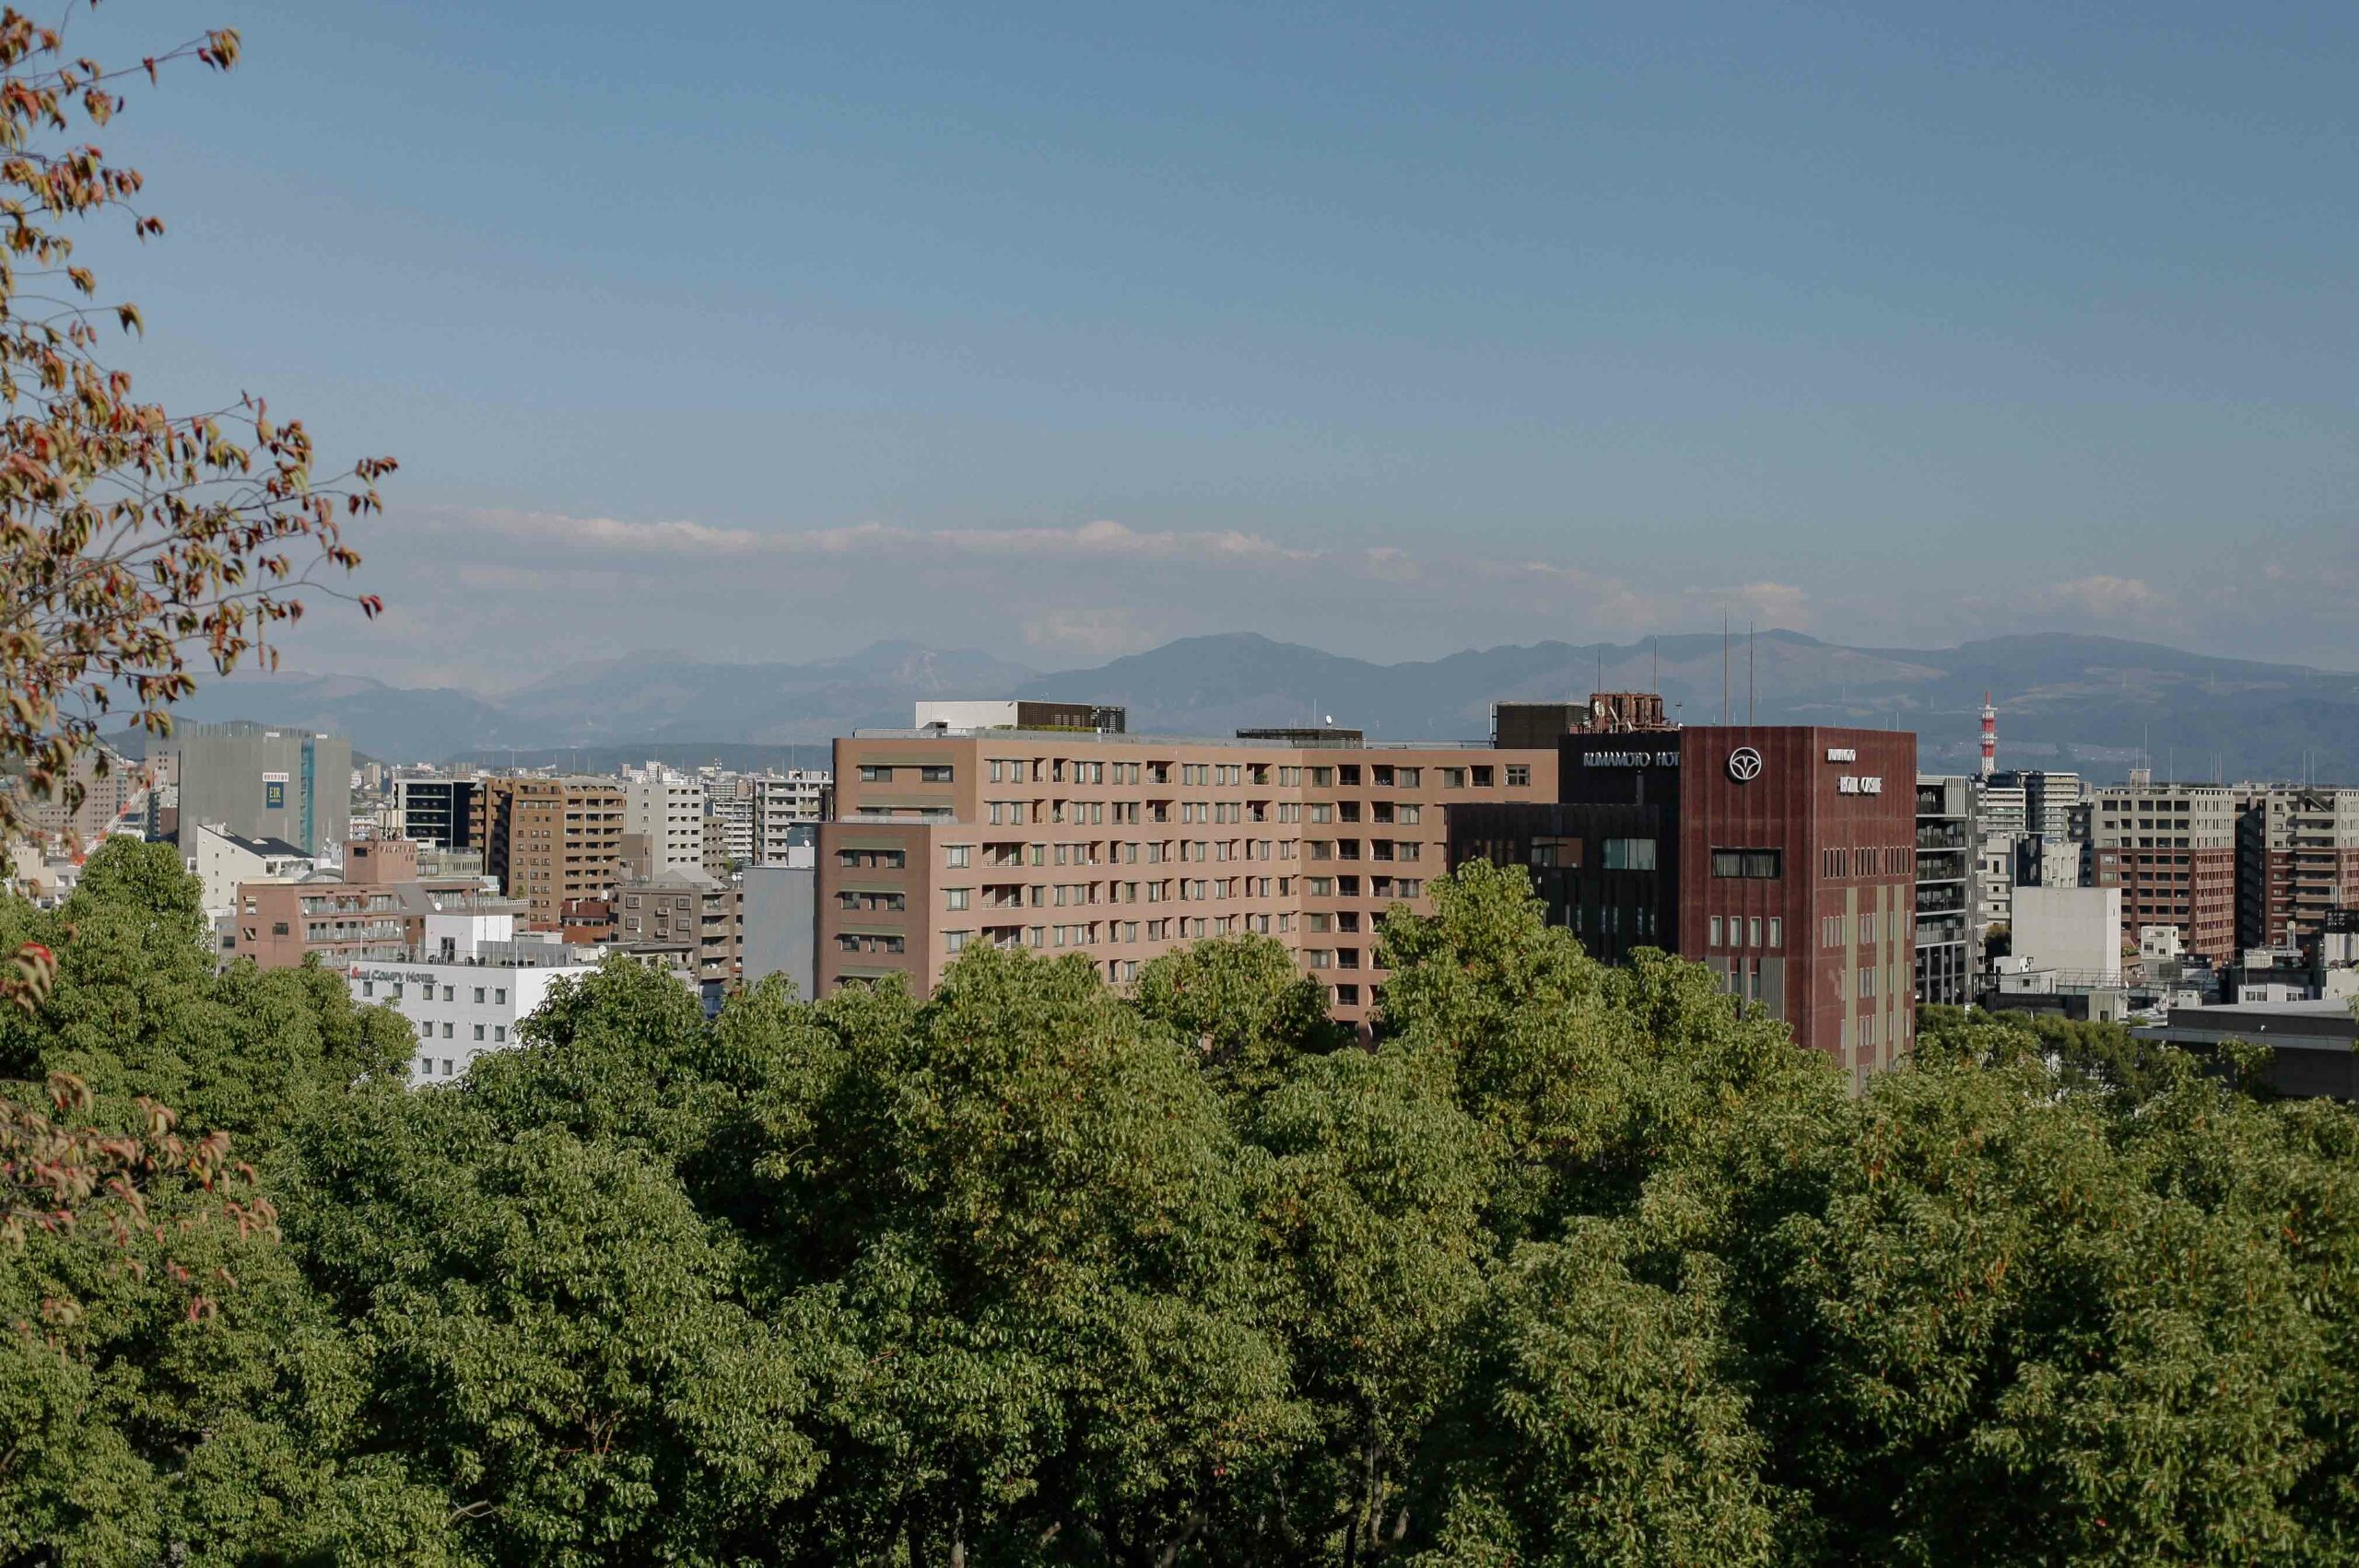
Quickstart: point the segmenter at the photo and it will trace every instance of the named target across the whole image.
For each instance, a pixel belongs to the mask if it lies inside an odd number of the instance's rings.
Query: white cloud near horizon
[[[1449,535],[1425,542],[1284,538],[1247,526],[1142,526],[1104,518],[1074,525],[930,526],[880,521],[795,530],[532,509],[404,508],[353,533],[367,560],[356,586],[384,597],[387,614],[370,624],[326,603],[281,639],[294,668],[499,691],[581,663],[657,648],[722,661],[804,661],[901,638],[942,649],[972,648],[1041,668],[1091,664],[1191,635],[1247,630],[1389,663],[1509,643],[1629,641],[1653,634],[1718,630],[1723,608],[1741,626],[1810,632],[1849,646],[1933,647],[2025,630],[2088,630],[2234,650],[2262,628],[2341,643],[2359,550],[2330,530],[2258,549],[2243,539],[2223,546],[2227,560],[2259,559],[2259,571],[2187,561],[2184,580],[2097,571],[2044,583],[2006,564],[1962,560],[1956,571],[1898,598],[1818,573],[1801,559],[1752,578],[1708,577],[1668,557],[1636,579],[1607,566],[1618,539],[1567,530],[1556,553],[1453,551]]]
[[[763,532],[739,528],[717,528],[682,519],[644,522],[533,511],[492,510],[446,515],[438,523],[516,540],[626,554],[683,554],[726,556],[757,554],[839,556],[947,549],[980,555],[1059,555],[1083,556],[1166,558],[1205,554],[1219,559],[1316,559],[1321,552],[1290,548],[1261,536],[1235,530],[1141,531],[1112,521],[1095,521],[1070,528],[1039,527],[920,530],[872,521],[829,529]]]

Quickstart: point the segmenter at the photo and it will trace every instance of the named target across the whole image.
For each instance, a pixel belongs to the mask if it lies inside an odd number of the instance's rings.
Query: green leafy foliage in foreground
[[[978,952],[925,1003],[886,989],[804,1002],[766,984],[710,1022],[671,981],[620,965],[556,994],[517,1049],[446,1089],[401,1087],[407,1031],[318,972],[212,974],[186,883],[158,851],[111,845],[58,916],[8,907],[0,938],[54,943],[59,979],[39,1012],[0,1023],[18,1140],[53,1136],[30,1083],[60,1071],[90,1086],[93,1123],[139,1132],[137,1095],[180,1106],[188,1145],[224,1131],[255,1165],[150,1164],[135,1185],[86,1184],[75,1223],[39,1223],[64,1187],[10,1187],[19,1223],[0,1260],[0,1562],[1109,1564],[2336,1563],[2359,1558],[2359,1121],[2336,1106],[2266,1103],[2119,1034],[1929,1013],[1917,1062],[1855,1095],[1767,1020],[1736,1018],[1702,970],[1662,957],[1608,971],[1543,923],[1518,874],[1476,868],[1438,886],[1436,916],[1388,921],[1390,1030],[1374,1050],[1337,1036],[1284,954],[1267,942],[1215,942],[1155,964],[1125,1000],[1080,963]]]

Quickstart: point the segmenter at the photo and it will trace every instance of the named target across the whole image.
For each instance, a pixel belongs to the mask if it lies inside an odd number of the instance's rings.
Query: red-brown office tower
[[[1530,867],[1551,914],[1602,959],[1619,961],[1638,946],[1672,951],[1712,967],[1727,989],[1790,1024],[1799,1045],[1824,1051],[1858,1074],[1891,1063],[1913,1037],[1916,736],[1895,731],[1778,726],[1736,726],[1566,736],[1560,743],[1558,804],[1449,806],[1449,860],[1483,858]]]

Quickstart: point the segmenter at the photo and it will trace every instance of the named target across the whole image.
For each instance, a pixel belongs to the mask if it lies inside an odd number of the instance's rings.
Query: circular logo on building
[[[1731,777],[1738,782],[1747,782],[1758,777],[1764,769],[1764,760],[1757,749],[1743,745],[1731,753],[1727,763],[1727,769]]]

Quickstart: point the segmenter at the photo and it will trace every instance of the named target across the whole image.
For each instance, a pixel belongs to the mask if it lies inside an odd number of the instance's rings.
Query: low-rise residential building
[[[442,937],[461,934],[455,920],[511,919],[521,907],[494,894],[486,894],[480,877],[428,878],[419,873],[418,847],[405,840],[356,840],[345,846],[341,875],[314,872],[299,880],[269,880],[240,883],[230,919],[230,951],[265,968],[295,967],[313,954],[333,966],[385,959],[440,945]]]
[[[680,954],[683,964],[695,977],[710,1005],[717,1005],[721,995],[738,982],[742,970],[743,913],[739,888],[693,871],[667,871],[643,883],[626,884],[615,895],[612,940],[623,948],[648,953],[669,948]]]
[[[200,880],[202,903],[208,917],[217,919],[237,908],[241,886],[251,883],[300,881],[318,869],[313,855],[282,840],[246,838],[217,825],[194,825],[181,832],[179,846],[183,867]]]

